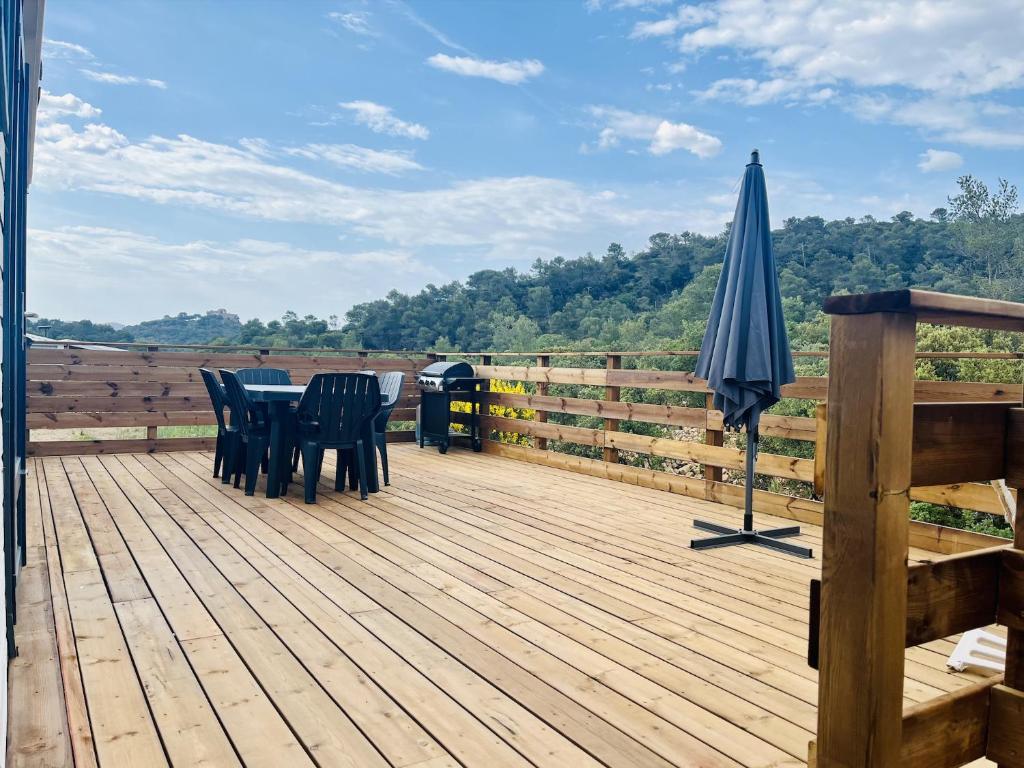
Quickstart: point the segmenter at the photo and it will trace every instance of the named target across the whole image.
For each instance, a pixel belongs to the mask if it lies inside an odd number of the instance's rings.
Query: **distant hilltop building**
[[[231,322],[240,322],[240,319],[238,315],[227,311],[226,309],[221,308],[214,310],[208,310],[206,313],[207,316],[215,316],[220,317]]]

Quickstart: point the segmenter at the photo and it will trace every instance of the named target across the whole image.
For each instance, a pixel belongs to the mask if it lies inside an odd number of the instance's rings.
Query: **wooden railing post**
[[[1006,664],[1004,679],[1005,685],[1018,691],[1024,691],[1024,628],[1021,624],[1007,623],[1007,641]],[[1014,550],[1024,550],[1024,491],[1019,478],[1014,478],[1014,484],[1018,486],[1014,519]],[[999,762],[1000,768],[1012,768],[1012,764]],[[1012,727],[1019,729],[1019,719]],[[1020,617],[1014,617],[1018,622]]]
[[[621,390],[619,386],[605,386],[604,400],[607,402],[617,402],[620,400]],[[607,446],[603,448],[603,461],[611,463],[618,463],[619,457],[617,448]],[[606,356],[606,370],[616,370],[621,369],[622,359],[620,355],[612,355],[610,354]],[[606,433],[619,430],[619,419],[605,418],[603,428]]]
[[[539,422],[547,422],[548,418],[547,410],[535,409],[534,421]],[[550,366],[550,355],[537,355],[536,360],[537,367],[546,367]],[[543,437],[534,437],[534,448],[541,450],[547,450],[547,438]],[[536,385],[536,393],[542,396],[547,395],[549,390],[549,384],[546,382],[538,382]]]
[[[913,313],[880,312],[833,316],[831,329],[823,544],[817,766],[823,768],[887,768],[901,764],[902,713],[907,604],[909,513],[914,387],[914,351],[916,319]]]
[[[154,441],[158,439],[158,427],[154,425],[149,425],[146,429],[146,439]],[[156,345],[147,346],[147,352],[158,352],[160,347]]]
[[[705,444],[719,447],[724,445],[724,431],[720,429],[713,429],[708,426],[708,414],[714,409],[713,394],[709,392],[705,396]],[[723,471],[721,467],[704,464],[705,490],[705,498],[712,501],[715,496],[715,483],[723,481]]]

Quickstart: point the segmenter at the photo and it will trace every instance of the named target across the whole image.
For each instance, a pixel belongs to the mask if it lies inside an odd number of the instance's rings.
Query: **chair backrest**
[[[223,430],[227,428],[224,415],[224,408],[228,405],[222,388],[213,372],[204,368],[199,368],[201,375],[208,392],[219,429]]]
[[[356,441],[364,424],[378,414],[381,404],[379,383],[376,377],[355,373],[319,373],[311,378],[298,406],[298,420],[301,428],[320,443],[352,443]]]
[[[292,383],[288,371],[283,369],[263,367],[255,368],[241,368],[234,371],[243,385],[253,384],[270,385],[291,385]]]
[[[228,370],[221,369],[220,374],[225,387],[227,400],[232,412],[232,425],[236,423],[242,434],[247,436],[254,431],[265,427],[265,420],[262,412],[255,406],[235,372]]]
[[[390,417],[398,402],[405,376],[404,372],[388,372],[381,377],[380,384],[382,407],[375,419],[374,428],[376,432],[385,432]]]

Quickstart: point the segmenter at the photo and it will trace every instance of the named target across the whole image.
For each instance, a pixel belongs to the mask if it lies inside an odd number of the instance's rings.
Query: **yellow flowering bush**
[[[489,415],[513,419],[521,419],[532,420],[535,415],[535,409],[519,408],[500,404],[492,403],[486,411]],[[520,394],[527,395],[523,382],[513,382],[495,379],[489,381],[490,391],[500,393]],[[529,445],[529,438],[516,432],[496,431],[497,439],[501,442],[523,445]],[[452,405],[452,410],[458,412],[469,413],[470,407],[469,402],[455,401]],[[486,430],[482,430],[482,436],[486,439]],[[457,425],[456,429],[461,431],[465,428]]]

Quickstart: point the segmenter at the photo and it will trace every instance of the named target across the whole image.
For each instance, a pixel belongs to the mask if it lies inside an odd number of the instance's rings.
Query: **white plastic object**
[[[1006,650],[1006,640],[982,629],[974,629],[964,633],[947,662],[947,666],[955,671],[962,672],[969,666],[981,667],[1001,672],[1005,670]]]

